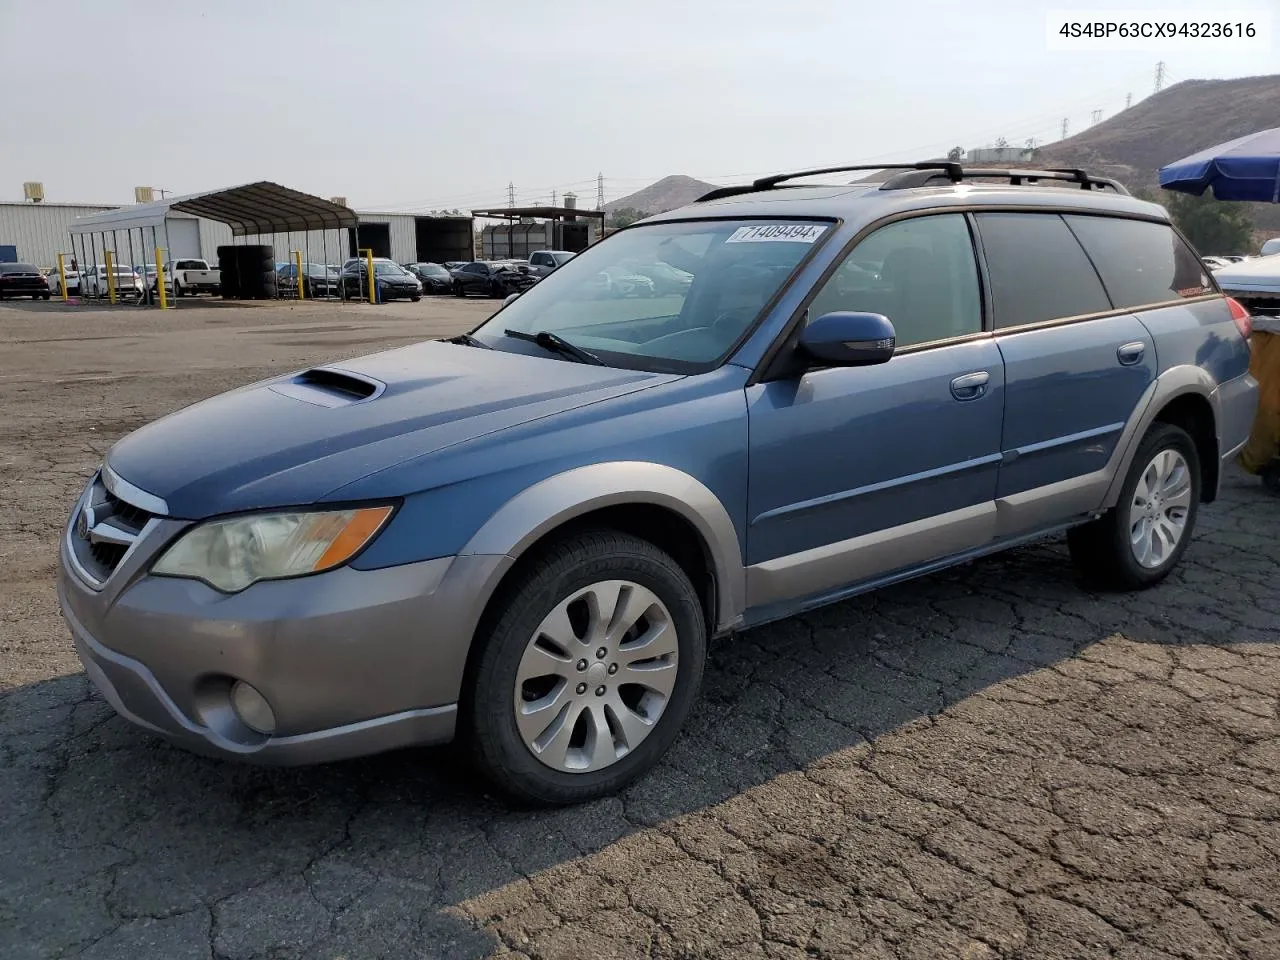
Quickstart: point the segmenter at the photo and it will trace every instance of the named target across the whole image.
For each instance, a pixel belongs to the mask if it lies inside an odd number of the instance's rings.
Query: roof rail
[[[701,196],[694,202],[698,203],[774,189],[790,180],[830,173],[885,170],[899,170],[903,172],[891,177],[880,186],[881,190],[905,189],[939,183],[958,183],[966,179],[985,178],[1006,179],[1011,185],[1034,184],[1044,179],[1078,183],[1083,190],[1110,188],[1121,195],[1129,195],[1128,190],[1116,180],[1092,176],[1079,168],[1017,169],[969,168],[953,161],[926,161],[913,163],[869,164],[840,166],[785,173],[757,179],[750,184],[717,188]]]
[[[717,188],[698,198],[695,202],[703,202],[738,195],[770,190],[789,180],[830,173],[885,170],[934,171],[943,171],[954,180],[959,178],[960,164],[949,161],[927,161],[929,162],[849,165],[815,169],[775,175],[757,179],[748,185],[733,186]]]
[[[1006,180],[1012,185],[1035,184],[1043,180],[1051,180],[1076,183],[1084,190],[1109,188],[1122,195],[1129,195],[1129,191],[1120,183],[1114,179],[1092,176],[1083,170],[1074,168],[1024,169],[958,167],[960,176],[945,178],[952,183],[970,179],[981,178]],[[930,171],[900,173],[881,184],[880,190],[905,189],[929,185],[943,179],[938,173]]]

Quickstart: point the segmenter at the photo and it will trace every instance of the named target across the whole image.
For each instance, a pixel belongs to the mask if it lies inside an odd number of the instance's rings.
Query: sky
[[[506,205],[510,184],[518,204],[545,203],[569,190],[594,207],[598,175],[610,201],[671,173],[719,182],[828,164],[922,159],[962,146],[1056,141],[1065,115],[1074,133],[1088,125],[1093,109],[1108,116],[1153,92],[1157,61],[1165,62],[1168,82],[1280,72],[1280,41],[1271,35],[1247,45],[1218,40],[1134,49],[1050,49],[1046,15],[1070,4],[1020,0],[913,0],[909,3],[857,0],[486,0],[480,3],[391,0],[122,0],[115,2],[0,0],[0,87],[5,105],[0,148],[0,200],[21,200],[23,181],[42,181],[48,202],[131,202],[137,184],[188,193],[266,179],[323,196],[343,196],[358,209],[419,211]],[[1236,19],[1268,10],[1272,4],[1129,0],[1124,9]]]

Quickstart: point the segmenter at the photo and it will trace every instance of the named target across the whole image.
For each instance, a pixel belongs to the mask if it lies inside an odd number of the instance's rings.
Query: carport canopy
[[[235,236],[352,228],[359,226],[355,211],[321,198],[266,181],[128,206],[74,219],[69,228],[71,234],[101,233],[110,231],[163,226],[169,211],[197,216],[229,224]]]

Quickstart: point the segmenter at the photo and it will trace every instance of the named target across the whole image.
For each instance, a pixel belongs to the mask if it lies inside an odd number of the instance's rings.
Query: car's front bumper
[[[115,709],[133,723],[201,752],[276,764],[317,763],[452,739],[467,650],[481,611],[482,587],[511,561],[501,556],[450,557],[370,571],[343,568],[303,578],[258,583],[237,594],[225,595],[198,581],[152,576],[146,572],[158,551],[185,527],[185,521],[159,520],[102,585],[91,585],[79,572],[70,548],[71,524],[61,541],[58,598],[88,676]],[[272,736],[255,732],[236,716],[229,693],[235,679],[253,685],[271,705],[277,724]]]

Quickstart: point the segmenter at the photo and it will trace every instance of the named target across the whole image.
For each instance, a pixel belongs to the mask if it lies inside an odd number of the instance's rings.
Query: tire
[[[547,806],[580,803],[616,792],[651,769],[667,751],[687,717],[700,685],[706,653],[706,624],[696,590],[673,558],[642,539],[609,530],[598,530],[559,541],[532,560],[482,620],[463,705],[463,733],[482,772],[501,790],[519,800]],[[619,605],[633,612],[649,597],[650,603],[633,623],[657,634],[645,647],[634,647],[633,629],[613,637],[589,635],[591,602],[586,595],[593,594],[606,626]],[[649,649],[670,659],[670,666],[628,673],[628,664],[640,661],[639,651]],[[517,720],[517,705],[549,698],[556,713],[527,713],[523,735]],[[556,644],[548,639],[556,624],[577,626],[573,632],[558,632],[562,654],[549,657]],[[644,679],[643,684],[610,680],[614,676]],[[540,753],[525,741],[544,740]],[[557,673],[537,675],[545,665]],[[621,744],[635,738],[619,756]],[[602,724],[607,741],[598,739]],[[569,612],[553,619],[558,608]]]
[[[41,295],[41,299],[47,302],[51,299],[51,293],[47,292]]]
[[[465,297],[465,290],[461,284],[455,281],[452,290],[454,296],[461,298]]]
[[[421,301],[422,298],[421,295],[412,295],[410,298],[412,302],[416,303]]]
[[[1145,589],[1162,581],[1179,562],[1193,535],[1201,493],[1201,466],[1194,441],[1181,427],[1159,422],[1150,429],[1138,446],[1115,507],[1098,519],[1069,531],[1068,542],[1073,563],[1086,579],[1106,588],[1125,590]],[[1130,534],[1141,527],[1153,533],[1139,533],[1136,543]],[[1148,501],[1146,495],[1154,481],[1156,498]],[[1176,540],[1170,548],[1171,531],[1176,530]],[[1149,505],[1149,512],[1144,512],[1143,502]],[[1143,560],[1143,546],[1149,550]]]
[[[1273,462],[1260,470],[1260,479],[1264,489],[1273,494],[1280,495],[1280,462]]]

